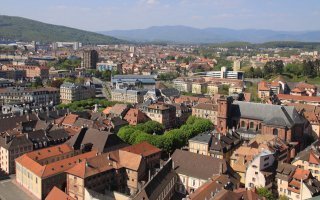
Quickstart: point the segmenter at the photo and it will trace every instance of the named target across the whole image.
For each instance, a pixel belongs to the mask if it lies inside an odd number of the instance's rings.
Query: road
[[[0,183],[0,200],[30,200],[37,199],[34,197],[30,195],[32,194],[27,194],[23,189],[19,187],[14,183],[13,182],[14,176],[10,178],[12,179],[1,180]]]
[[[102,85],[101,92],[101,93],[103,96],[104,97],[109,100],[111,100],[111,86],[109,82],[105,82],[98,78],[94,77],[92,77],[93,83],[96,84],[100,84]]]

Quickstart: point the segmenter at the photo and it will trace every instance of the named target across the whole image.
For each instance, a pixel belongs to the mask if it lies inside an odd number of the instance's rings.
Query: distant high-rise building
[[[98,52],[95,50],[85,50],[83,53],[83,61],[82,66],[85,68],[96,69],[97,64],[98,60]]]
[[[235,60],[233,66],[233,71],[240,71],[241,67],[241,61],[239,60]]]

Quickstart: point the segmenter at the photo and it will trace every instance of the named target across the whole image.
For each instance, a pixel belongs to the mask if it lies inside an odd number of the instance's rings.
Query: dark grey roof
[[[102,131],[96,129],[88,128],[90,129],[85,128],[81,130],[81,132],[75,135],[69,140],[66,142],[71,146],[75,148],[73,149],[80,149],[82,145],[92,144],[92,148],[97,150],[100,152],[106,152],[114,149],[120,147],[126,146],[126,145],[117,135],[110,132]]]
[[[136,196],[132,199],[135,200],[139,200],[143,199],[148,200],[156,200],[163,191],[168,184],[169,184],[173,179],[175,183],[178,177],[172,168],[172,160],[170,159],[165,164],[151,179],[150,181],[146,183]]]
[[[174,167],[175,171],[179,174],[183,174],[192,177],[206,180],[214,175],[224,174],[228,174],[231,176],[237,176],[233,171],[231,168],[224,159],[220,159],[208,156],[198,154],[190,152],[177,149],[172,155],[172,159],[174,163]]]
[[[294,174],[297,167],[287,163],[280,163],[277,168],[276,171],[277,173],[276,178],[283,180],[284,180],[288,181],[293,175]]]
[[[282,126],[291,127],[295,124],[300,124],[304,123],[304,120],[299,114],[293,106],[286,106],[267,104],[255,103],[249,102],[235,101],[231,106],[232,117],[246,118],[260,120],[264,123],[268,125]]]
[[[160,91],[164,96],[169,97],[179,97],[180,95],[180,94],[179,90],[178,90],[174,88],[164,88],[166,89],[161,89]]]
[[[27,145],[33,145],[31,141],[27,139],[26,135],[18,135],[20,136],[15,136],[10,139],[8,143],[6,143],[6,138],[4,137],[0,137],[0,146],[8,150],[10,149],[19,148],[20,146],[25,147]]]
[[[209,144],[210,141],[212,137],[210,133],[211,132],[207,132],[199,134],[194,137],[188,140],[190,141],[194,141],[202,143]]]
[[[17,116],[11,117],[7,117],[0,119],[0,132],[5,132],[3,131],[11,130],[18,126],[19,123],[25,123],[31,121],[37,121],[38,119],[36,115],[34,114],[30,114],[28,115]]]

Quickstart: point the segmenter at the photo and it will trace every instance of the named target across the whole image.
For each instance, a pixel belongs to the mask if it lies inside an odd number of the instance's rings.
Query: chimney
[[[29,136],[27,132],[26,134],[26,138],[29,139]]]
[[[10,136],[6,135],[5,138],[5,142],[7,145],[10,141]]]
[[[46,112],[48,119],[49,117],[49,108],[47,107]]]
[[[223,162],[220,162],[219,165],[219,174],[223,174],[224,170],[223,172]]]
[[[149,169],[148,174],[148,181],[152,180],[151,179],[151,171]]]
[[[27,121],[30,121],[30,117],[28,112],[26,117]]]
[[[110,160],[110,154],[108,153],[107,159]]]

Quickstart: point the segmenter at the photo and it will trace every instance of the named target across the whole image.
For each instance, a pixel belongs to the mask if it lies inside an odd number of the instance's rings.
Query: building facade
[[[67,83],[63,83],[60,87],[60,95],[61,103],[66,104],[71,103],[75,101],[83,100],[95,97],[95,87],[92,85],[87,86],[73,83],[65,82]]]

